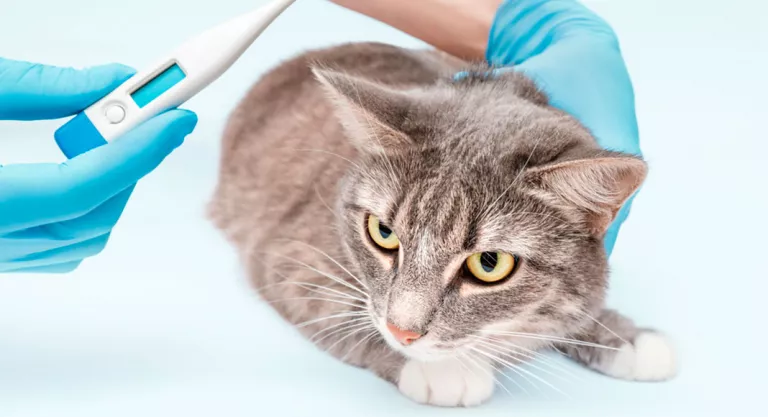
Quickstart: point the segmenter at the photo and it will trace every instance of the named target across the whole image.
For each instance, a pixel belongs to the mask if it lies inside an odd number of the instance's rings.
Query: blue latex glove
[[[490,64],[501,68],[493,71],[521,71],[534,81],[549,97],[551,105],[574,116],[593,133],[600,146],[607,149],[640,155],[638,127],[635,113],[633,88],[621,54],[617,37],[606,22],[575,0],[507,0],[498,8],[489,36],[486,58]],[[619,229],[629,213],[634,196],[627,201],[606,233],[604,241],[608,257],[612,253]]]
[[[183,110],[173,110],[153,118],[111,143],[75,143],[59,144],[68,150],[68,161],[60,163],[23,164],[0,166],[0,272],[68,272],[74,270],[84,259],[102,251],[138,180],[152,171],[173,151],[196,126],[197,118],[194,113]],[[0,120],[19,120],[26,121],[61,118],[77,113],[107,94],[133,74],[134,70],[121,65],[107,65],[80,71],[4,59],[0,58]]]

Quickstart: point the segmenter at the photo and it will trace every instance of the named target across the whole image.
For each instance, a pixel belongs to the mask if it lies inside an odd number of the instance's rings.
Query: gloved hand
[[[621,54],[617,38],[608,24],[576,0],[507,0],[498,8],[489,36],[486,58],[491,65],[502,67],[493,71],[521,71],[534,81],[537,86],[549,96],[551,104],[575,117],[592,132],[600,146],[607,149],[640,155],[638,127],[635,113],[633,88]],[[608,257],[612,253],[619,229],[629,213],[634,196],[627,201],[606,233],[604,241]]]
[[[102,251],[131,194],[136,182],[156,168],[184,139],[196,126],[197,118],[194,113],[183,110],[171,110],[144,123],[111,143],[76,143],[58,144],[69,149],[69,160],[63,163],[23,164],[0,166],[0,272],[68,272],[74,270],[84,259]],[[66,117],[77,113],[104,96],[134,74],[134,70],[121,65],[105,65],[82,71],[9,60],[0,58],[0,120],[39,120]]]

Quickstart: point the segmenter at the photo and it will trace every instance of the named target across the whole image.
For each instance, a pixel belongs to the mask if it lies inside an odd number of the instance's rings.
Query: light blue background
[[[610,303],[643,324],[664,330],[676,341],[682,370],[677,379],[662,384],[630,383],[605,378],[564,362],[585,381],[578,384],[547,378],[572,397],[569,401],[550,390],[534,395],[498,393],[492,402],[475,410],[444,410],[415,405],[369,373],[343,365],[315,350],[255,300],[239,271],[232,251],[202,216],[216,176],[220,132],[231,108],[264,70],[303,49],[354,40],[378,40],[411,47],[421,43],[381,24],[320,0],[300,0],[273,25],[228,73],[186,105],[201,116],[197,131],[156,171],[141,182],[105,252],[69,276],[0,276],[0,417],[247,416],[356,416],[381,415],[564,416],[763,415],[766,371],[766,237],[768,229],[766,106],[768,34],[764,18],[768,9],[760,0],[721,1],[643,0],[587,1],[617,29],[635,86],[642,147],[651,165],[650,175],[619,238],[614,255]],[[117,61],[137,67],[148,64],[199,31],[255,7],[264,1],[132,0],[118,3],[101,0],[3,0],[0,9],[0,56],[55,64],[81,66]],[[51,135],[61,121],[30,124],[0,123],[0,163],[61,160]]]

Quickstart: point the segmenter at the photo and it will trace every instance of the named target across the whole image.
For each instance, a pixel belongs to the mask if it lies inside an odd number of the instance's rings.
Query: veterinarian
[[[640,155],[633,91],[615,34],[607,23],[575,0],[331,0],[337,4],[385,23],[458,57],[476,61],[484,59],[498,68],[494,71],[522,70],[549,96],[553,105],[573,115],[592,131],[604,148]],[[63,164],[25,164],[0,166],[0,272],[71,272],[85,259],[102,251],[137,182],[157,167],[195,128],[198,117],[188,110],[172,110],[149,120],[113,143],[66,144],[76,152]],[[133,74],[133,69],[115,64],[80,70],[55,67],[0,58],[0,120],[30,121],[60,118],[76,114],[110,92]],[[630,211],[631,199],[620,212],[605,238],[606,250],[611,253],[620,227]]]

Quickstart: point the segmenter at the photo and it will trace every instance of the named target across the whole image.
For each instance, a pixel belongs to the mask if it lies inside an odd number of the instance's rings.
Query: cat
[[[641,157],[601,149],[588,130],[573,118],[549,105],[547,97],[526,77],[514,71],[489,78],[481,65],[469,64],[435,50],[411,50],[371,41],[311,50],[283,62],[263,75],[233,112],[224,131],[219,179],[208,207],[208,217],[235,248],[258,294],[314,344],[350,365],[369,369],[416,402],[442,406],[477,406],[490,398],[499,384],[493,369],[509,368],[525,379],[520,363],[543,360],[539,351],[553,348],[596,371],[621,379],[655,381],[670,379],[676,374],[675,352],[667,337],[656,330],[636,327],[631,320],[603,306],[609,272],[602,238],[621,205],[643,184],[648,166]],[[470,76],[455,80],[452,75],[467,68]]]

